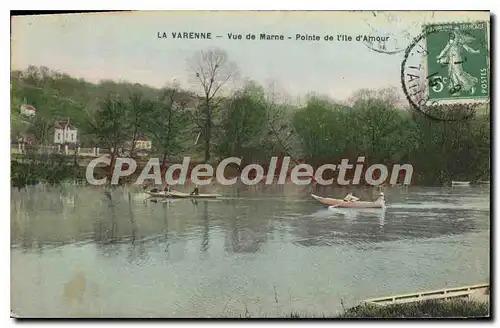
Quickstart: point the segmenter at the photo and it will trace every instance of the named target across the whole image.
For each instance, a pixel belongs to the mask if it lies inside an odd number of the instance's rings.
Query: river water
[[[287,316],[293,311],[306,315],[333,315],[346,308],[364,299],[400,293],[489,282],[490,227],[490,187],[420,188],[389,188],[385,190],[387,205],[385,210],[327,209],[311,198],[307,187],[283,186],[226,187],[216,190],[224,195],[220,200],[203,201],[179,200],[155,203],[145,200],[145,195],[133,189],[119,188],[106,195],[101,188],[65,185],[60,187],[36,186],[23,191],[11,190],[11,310],[21,317],[202,317]],[[348,191],[343,189],[323,189],[314,192],[327,196],[339,197]],[[370,189],[349,190],[364,199],[374,197]]]

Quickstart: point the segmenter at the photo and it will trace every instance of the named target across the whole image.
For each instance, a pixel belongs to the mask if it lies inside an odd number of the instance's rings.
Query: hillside
[[[30,119],[26,120],[20,113],[20,106],[25,103],[32,105],[37,109],[37,115],[51,122],[57,119],[65,119],[70,118],[73,124],[80,130],[81,142],[88,143],[91,137],[88,133],[88,119],[95,111],[101,101],[111,94],[120,97],[125,97],[132,92],[137,92],[147,99],[154,100],[160,98],[164,90],[136,83],[110,81],[104,80],[96,84],[55,71],[45,67],[30,67],[23,71],[11,71],[11,136],[14,137],[20,133],[25,132],[29,125]],[[184,96],[188,95],[186,91],[181,91]]]

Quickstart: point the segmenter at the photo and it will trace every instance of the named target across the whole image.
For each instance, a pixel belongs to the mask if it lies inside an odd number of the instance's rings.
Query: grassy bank
[[[344,310],[343,313],[338,314],[318,313],[310,313],[295,311],[287,314],[272,316],[274,315],[256,315],[247,311],[241,318],[281,318],[304,319],[366,319],[387,319],[410,318],[488,318],[490,315],[490,307],[489,302],[483,302],[475,300],[455,300],[451,301],[435,300],[428,300],[426,301],[382,306],[363,304]]]
[[[41,183],[58,184],[64,181],[74,181],[84,179],[84,168],[79,167],[75,161],[72,163],[64,156],[60,154],[46,154],[28,153],[19,161],[15,159],[11,159],[11,166],[10,170],[11,176],[11,185],[18,188],[24,188],[25,186],[34,185]]]
[[[463,318],[486,317],[490,317],[490,307],[488,302],[483,302],[472,300],[459,300],[449,301],[430,300],[419,302],[382,306],[363,304],[345,310],[343,314],[330,316],[326,315],[312,315],[296,312],[290,314],[289,318],[315,318],[319,317],[328,318],[351,319],[357,319],[366,318],[370,319],[387,318]]]
[[[446,301],[430,300],[420,302],[383,306],[369,305],[365,304],[354,307],[347,310],[339,317],[344,318],[406,318],[410,317],[423,318],[429,318],[436,317],[440,318],[461,317],[487,317],[490,313],[489,303],[472,300],[462,300]]]

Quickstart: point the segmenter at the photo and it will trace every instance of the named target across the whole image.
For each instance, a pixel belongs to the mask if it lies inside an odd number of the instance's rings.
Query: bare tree
[[[236,79],[238,71],[236,65],[228,60],[227,53],[223,50],[216,48],[205,50],[197,52],[189,62],[189,67],[191,71],[192,75],[190,79],[194,80],[202,89],[201,99],[201,110],[196,113],[198,115],[193,116],[193,120],[200,129],[202,133],[205,144],[205,153],[204,158],[206,163],[209,161],[211,153],[211,145],[213,122],[213,115],[223,98],[219,96],[223,88]]]
[[[267,114],[267,128],[268,132],[265,138],[271,137],[275,142],[280,152],[290,157],[295,161],[299,157],[295,150],[297,150],[297,136],[290,122],[290,118],[293,113],[290,112],[293,106],[289,102],[289,95],[283,90],[273,81],[268,81],[266,96]]]

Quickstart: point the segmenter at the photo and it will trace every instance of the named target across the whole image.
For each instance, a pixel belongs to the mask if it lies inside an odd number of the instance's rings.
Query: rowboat
[[[313,194],[311,196],[318,201],[323,204],[340,208],[381,208],[385,207],[385,201],[380,198],[373,202],[368,201],[364,201],[348,202],[341,199],[337,199],[321,197]]]
[[[470,182],[468,181],[452,181],[452,186],[470,186]]]
[[[172,191],[168,192],[162,191],[155,192],[147,191],[147,193],[153,197],[172,198],[182,198],[211,199],[216,198],[222,196],[218,194],[202,194],[192,195],[188,193],[184,193],[176,191]]]

